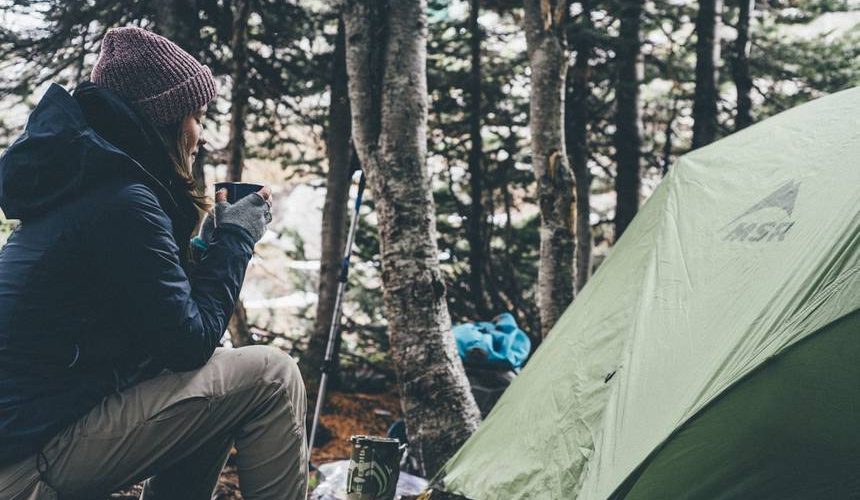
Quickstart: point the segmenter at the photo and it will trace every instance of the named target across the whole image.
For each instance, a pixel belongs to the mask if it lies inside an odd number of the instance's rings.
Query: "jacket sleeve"
[[[96,225],[96,232],[103,235],[96,244],[101,248],[96,253],[103,255],[101,268],[107,281],[113,283],[121,295],[117,299],[131,302],[132,307],[127,308],[138,331],[152,341],[152,355],[172,371],[183,371],[198,368],[208,361],[224,332],[235,306],[253,250],[254,242],[250,234],[240,226],[222,225],[213,234],[213,241],[188,277],[179,262],[179,250],[172,234],[171,222],[150,189],[138,183],[125,187],[106,208],[102,221]]]

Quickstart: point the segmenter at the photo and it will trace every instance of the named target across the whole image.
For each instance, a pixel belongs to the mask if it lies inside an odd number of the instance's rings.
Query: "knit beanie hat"
[[[164,37],[137,27],[123,27],[109,30],[103,38],[100,54],[91,75],[91,81],[112,91],[134,106],[158,125],[173,124],[211,101],[216,94],[216,85],[210,69],[196,61],[192,56]]]

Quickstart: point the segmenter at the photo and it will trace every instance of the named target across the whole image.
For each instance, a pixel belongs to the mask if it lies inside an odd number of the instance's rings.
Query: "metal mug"
[[[250,194],[258,191],[264,187],[263,185],[251,183],[235,182],[220,182],[215,184],[215,190],[216,192],[223,188],[227,188],[227,201],[232,204]]]

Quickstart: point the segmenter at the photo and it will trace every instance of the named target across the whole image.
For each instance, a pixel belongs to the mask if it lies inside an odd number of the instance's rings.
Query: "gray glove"
[[[255,242],[259,241],[265,232],[267,224],[271,221],[271,204],[258,193],[251,193],[231,205],[228,201],[221,201],[216,203],[214,211],[214,226],[217,227],[223,224],[234,224],[248,230]],[[204,221],[204,225],[201,229],[201,238],[204,238],[204,230],[208,221]],[[209,235],[215,231],[208,231]],[[212,216],[208,213],[207,218]]]

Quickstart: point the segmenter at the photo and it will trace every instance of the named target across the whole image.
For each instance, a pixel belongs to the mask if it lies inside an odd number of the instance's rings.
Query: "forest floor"
[[[321,417],[321,422],[331,433],[331,438],[321,449],[315,449],[312,458],[313,464],[320,464],[349,458],[351,447],[349,440],[351,435],[362,434],[384,436],[392,423],[400,418],[400,407],[396,388],[381,394],[330,392],[327,404]],[[214,499],[221,500],[242,500],[240,489],[237,472],[231,456],[221,475]],[[109,500],[137,500],[142,486],[137,485],[129,489],[112,495]],[[315,478],[311,477],[311,485],[315,484]]]

